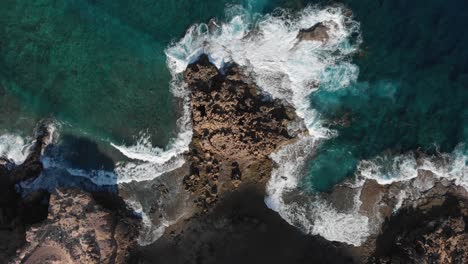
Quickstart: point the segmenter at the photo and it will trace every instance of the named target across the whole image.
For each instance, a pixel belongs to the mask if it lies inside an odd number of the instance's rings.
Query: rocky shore
[[[441,179],[429,171],[420,170],[417,178],[404,182],[397,182],[386,185],[378,185],[373,179],[366,182],[361,193],[361,209],[373,222],[376,229],[374,235],[359,249],[362,256],[370,263],[465,263],[468,258],[468,229],[466,224],[468,220],[468,192],[462,187],[447,179]]]
[[[260,89],[251,83],[238,65],[230,65],[221,72],[211,63],[206,55],[202,55],[195,63],[189,65],[184,76],[191,94],[193,129],[194,134],[188,155],[190,169],[183,181],[184,189],[189,192],[194,205],[193,214],[166,228],[164,235],[153,244],[140,249],[134,261],[141,263],[254,263],[262,262],[273,263],[283,263],[299,261],[315,258],[331,263],[342,263],[353,262],[350,253],[341,251],[339,246],[318,237],[307,236],[287,223],[276,213],[267,208],[264,202],[265,187],[274,165],[269,155],[283,145],[293,142],[300,132],[290,129],[291,125],[300,122],[291,107],[279,101],[270,99],[260,93]]]
[[[306,235],[291,226],[276,213],[267,208],[264,202],[266,183],[274,166],[268,155],[284,145],[292,143],[301,131],[290,131],[289,124],[300,123],[291,108],[282,102],[269,100],[261,95],[259,88],[255,86],[237,65],[230,65],[221,71],[211,64],[207,56],[203,55],[197,61],[189,65],[183,76],[191,93],[191,100],[194,136],[187,157],[190,169],[183,181],[183,186],[189,193],[195,208],[191,216],[187,216],[167,228],[163,236],[153,244],[140,248],[134,260],[139,263],[307,263],[312,260],[322,263],[464,263],[468,249],[466,242],[466,190],[448,179],[441,179],[426,171],[421,171],[419,176],[409,181],[383,185],[367,179],[360,188],[351,187],[347,182],[336,187],[325,196],[329,202],[345,209],[354,199],[349,199],[359,191],[359,213],[369,218],[372,234],[363,245],[356,247],[342,243],[328,241],[318,236]],[[320,23],[299,33],[299,41],[327,41],[327,23]],[[402,198],[402,190],[407,191]]]
[[[92,195],[77,189],[57,189],[51,196],[49,202],[49,212],[46,220],[28,229],[26,233],[26,245],[22,247],[13,263],[127,263],[132,249],[136,247],[136,239],[138,234],[139,220],[135,217],[129,217],[118,210],[109,210],[96,202]]]
[[[279,214],[266,207],[264,200],[266,195],[265,186],[275,165],[269,155],[283,146],[295,142],[304,130],[293,108],[284,102],[268,98],[250,79],[244,69],[233,63],[219,70],[209,61],[208,55],[203,55],[185,69],[184,80],[190,92],[192,115],[193,138],[186,155],[187,165],[147,183],[145,189],[130,183],[119,185],[119,192],[89,193],[81,189],[60,188],[51,193],[41,189],[22,197],[17,187],[18,183],[38,177],[43,169],[41,155],[53,139],[53,132],[48,125],[40,126],[34,142],[24,163],[16,164],[6,159],[0,159],[0,263],[160,263],[350,263],[465,263],[468,258],[468,192],[453,181],[439,178],[429,171],[420,170],[417,177],[408,181],[382,184],[368,178],[358,187],[346,181],[323,195],[327,202],[345,212],[357,194],[359,204],[358,212],[369,219],[372,234],[363,245],[357,247],[343,243],[329,241],[319,236],[305,234],[285,221]],[[138,245],[138,236],[142,228],[142,219],[129,209],[124,200],[138,195],[151,197],[149,217],[155,226],[172,219],[158,241],[147,245]],[[331,22],[323,22],[298,32],[298,41],[328,41]],[[181,217],[175,217],[181,208],[185,211]]]
[[[289,122],[298,121],[292,108],[284,105],[280,102],[266,99],[254,84],[250,83],[237,65],[232,65],[226,68],[223,74],[211,63],[206,55],[202,55],[196,63],[190,64],[184,74],[185,80],[191,93],[191,100],[193,127],[193,137],[188,156],[190,167],[190,173],[184,179],[184,187],[195,196],[195,203],[206,212],[208,208],[219,200],[224,194],[248,184],[258,184],[263,185],[269,178],[273,165],[268,156],[278,148],[294,139],[294,135],[287,131]]]
[[[29,150],[26,160],[21,164],[16,164],[6,159],[0,159],[0,179],[2,183],[0,187],[0,263],[127,263],[133,249],[137,246],[136,239],[141,221],[129,211],[120,197],[111,193],[95,193],[91,194],[78,189],[58,189],[51,193],[44,190],[37,190],[22,196],[19,192],[18,184],[24,181],[36,179],[41,173],[43,168],[41,157],[48,145],[52,143],[54,133],[53,126],[43,122],[36,131],[36,138]]]

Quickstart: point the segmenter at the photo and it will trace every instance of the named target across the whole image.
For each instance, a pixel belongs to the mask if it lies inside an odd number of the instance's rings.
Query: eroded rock
[[[185,177],[184,182],[185,188],[196,196],[195,203],[200,207],[205,209],[218,200],[220,196],[228,190],[236,189],[245,183],[259,182],[264,183],[269,177],[273,163],[268,156],[280,146],[293,139],[288,133],[288,123],[296,117],[289,107],[278,101],[267,100],[260,95],[259,89],[245,78],[239,66],[235,65],[227,67],[222,74],[209,60],[207,56],[203,54],[198,61],[188,66],[184,74],[185,80],[191,93],[191,99],[193,126],[193,137],[188,156],[190,163],[190,174]]]
[[[116,212],[108,210],[97,204],[91,195],[77,189],[60,189],[51,195],[49,203],[49,213],[46,221],[34,226],[27,231],[26,236],[27,243],[21,250],[14,263],[127,263],[130,250],[136,246],[136,240],[139,223],[138,219],[130,217],[125,217]]]

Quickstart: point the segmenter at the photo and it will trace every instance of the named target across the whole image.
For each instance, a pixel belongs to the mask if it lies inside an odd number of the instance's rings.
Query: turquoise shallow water
[[[119,142],[131,142],[133,136],[141,132],[147,132],[156,145],[164,146],[173,135],[176,117],[169,88],[170,75],[166,65],[164,50],[172,40],[180,38],[192,23],[206,20],[223,15],[227,1],[97,1],[75,0],[55,1],[47,0],[21,1],[5,0],[0,5],[0,99],[7,112],[0,123],[5,128],[24,128],[27,123],[32,124],[44,116],[51,116],[91,135]],[[262,4],[257,2],[253,8],[261,8]]]
[[[178,116],[169,88],[170,75],[166,65],[165,49],[171,42],[179,39],[191,24],[208,20],[214,17],[222,19],[226,4],[242,4],[252,12],[269,12],[277,6],[299,10],[318,1],[281,0],[233,1],[106,0],[100,1],[69,0],[59,1],[46,0],[24,1],[4,0],[0,5],[0,101],[2,108],[0,129],[17,130],[27,134],[40,118],[52,117],[66,124],[72,130],[91,141],[104,138],[118,143],[131,143],[140,132],[148,132],[154,145],[164,146],[175,133],[175,121]],[[311,97],[311,103],[326,119],[347,115],[351,125],[346,127],[334,126],[339,136],[322,144],[314,160],[310,161],[303,185],[314,190],[325,191],[336,183],[353,174],[359,161],[372,158],[387,150],[400,153],[420,148],[430,154],[436,151],[451,152],[456,145],[468,140],[468,37],[463,33],[467,25],[468,4],[461,0],[453,0],[450,4],[435,0],[423,1],[385,0],[344,0],[345,4],[352,9],[356,20],[360,22],[363,39],[362,52],[352,60],[360,69],[359,79],[348,88],[331,92],[320,90]]]

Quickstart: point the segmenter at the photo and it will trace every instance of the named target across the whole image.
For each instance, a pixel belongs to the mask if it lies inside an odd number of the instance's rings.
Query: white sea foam
[[[306,223],[313,228],[309,233],[320,235],[328,240],[342,242],[357,246],[361,245],[367,238],[370,234],[371,230],[370,229],[369,218],[360,214],[359,211],[359,195],[356,193],[354,207],[348,212],[340,212],[332,206],[323,201],[320,201],[313,205],[313,210],[310,210],[314,216],[313,225]]]
[[[419,170],[423,170],[430,171],[440,178],[446,178],[455,181],[455,183],[468,189],[468,156],[466,152],[466,147],[462,144],[456,147],[452,153],[441,153],[437,155],[417,158],[416,153],[412,152],[400,155],[385,155],[379,156],[371,160],[362,160],[358,166],[358,174],[364,178],[376,180],[379,184],[389,184],[398,181],[404,181],[416,178]]]
[[[297,188],[298,182],[304,174],[303,169],[307,159],[312,155],[317,144],[313,137],[308,136],[301,138],[293,144],[285,146],[275,153],[271,154],[271,158],[278,164],[277,168],[273,170],[271,178],[267,185],[267,190],[268,196],[264,199],[267,206],[276,211],[289,223],[299,228],[307,233],[319,235],[329,240],[343,242],[357,246],[364,242],[367,237],[370,233],[369,220],[366,216],[362,216],[358,212],[360,204],[358,192],[355,196],[354,207],[345,212],[341,212],[336,209],[319,196],[311,197],[305,194],[298,193]],[[300,198],[293,198],[292,201],[286,201],[284,197],[294,194],[301,196]]]
[[[141,203],[135,200],[128,199],[124,202],[126,202],[128,206],[132,209],[135,214],[142,218],[142,227],[139,234],[138,240],[138,244],[142,246],[148,245],[152,243],[158,239],[163,235],[166,228],[173,223],[163,220],[159,226],[154,225],[151,220],[145,212]]]
[[[29,154],[30,140],[24,138],[18,135],[10,134],[4,134],[0,136],[0,156],[8,159],[12,161],[17,164],[23,163]]]
[[[173,77],[171,84],[171,91],[174,96],[182,101],[183,109],[181,116],[177,121],[178,133],[177,137],[171,140],[167,147],[164,149],[152,146],[148,136],[142,135],[134,146],[126,146],[113,144],[111,145],[133,161],[118,163],[115,172],[117,175],[117,182],[121,183],[133,181],[144,181],[153,179],[165,173],[181,167],[184,163],[184,159],[182,154],[188,151],[192,137],[191,112],[188,92],[185,85],[182,81],[180,74],[171,69],[171,73]]]
[[[321,121],[316,111],[310,107],[309,96],[316,88],[313,84],[322,81],[325,76],[335,72],[340,72],[333,76],[334,83],[331,89],[338,89],[346,86],[357,77],[358,69],[355,65],[348,63],[345,58],[356,51],[360,42],[359,38],[353,42],[349,41],[351,34],[359,32],[359,24],[343,14],[343,10],[338,7],[322,9],[309,6],[294,17],[285,12],[282,16],[265,15],[260,17],[250,15],[244,10],[238,7],[229,9],[227,14],[230,19],[228,23],[199,24],[193,25],[187,32],[185,36],[166,51],[169,65],[175,72],[183,72],[189,63],[193,62],[203,53],[208,54],[210,59],[218,68],[222,68],[227,63],[234,62],[248,69],[257,84],[264,91],[274,97],[285,100],[294,106],[299,117],[304,119],[311,135],[318,137],[328,137],[331,131],[321,126]],[[314,41],[298,41],[296,37],[300,29],[308,28],[322,21],[330,26],[330,39],[325,43]]]

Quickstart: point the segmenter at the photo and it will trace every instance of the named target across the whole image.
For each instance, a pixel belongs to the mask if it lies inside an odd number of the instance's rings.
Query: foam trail
[[[115,170],[117,177],[117,183],[123,183],[133,181],[144,181],[153,179],[165,173],[181,167],[184,163],[183,153],[189,150],[189,145],[192,139],[191,112],[188,92],[185,85],[181,80],[180,74],[173,71],[171,71],[173,78],[171,85],[171,91],[174,96],[182,101],[183,107],[182,115],[177,121],[177,125],[179,132],[176,138],[171,141],[166,149],[153,147],[147,136],[143,135],[138,141],[136,145],[127,147],[122,145],[110,144],[131,160],[130,162],[120,162]]]

